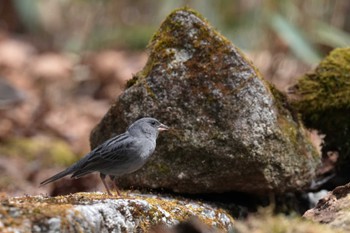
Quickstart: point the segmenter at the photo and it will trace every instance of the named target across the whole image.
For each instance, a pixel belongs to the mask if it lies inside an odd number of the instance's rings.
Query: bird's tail
[[[45,180],[40,183],[40,186],[42,186],[57,180],[74,172],[74,168],[73,166],[66,169],[67,170],[62,171],[51,177]]]

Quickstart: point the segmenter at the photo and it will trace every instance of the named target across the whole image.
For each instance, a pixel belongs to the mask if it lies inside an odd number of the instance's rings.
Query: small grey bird
[[[115,184],[114,179],[117,177],[134,172],[143,166],[154,151],[156,146],[156,140],[160,131],[168,130],[170,128],[156,120],[158,119],[146,117],[147,118],[142,118],[131,124],[125,133],[119,135],[109,139],[97,147],[89,153],[87,155],[65,170],[41,182],[41,185],[46,185],[72,173],[71,178],[79,178],[93,172],[98,172],[108,194],[112,195],[106,183],[105,178],[108,174],[112,180],[119,195],[121,195]]]

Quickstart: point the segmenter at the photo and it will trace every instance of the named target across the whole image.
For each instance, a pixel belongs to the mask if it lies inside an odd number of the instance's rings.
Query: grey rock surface
[[[304,217],[312,221],[321,223],[329,226],[336,229],[344,230],[344,232],[350,232],[350,201],[349,203],[350,195],[350,183],[342,186],[336,187],[333,191],[329,192],[328,195],[320,200],[315,207],[309,210],[304,213]]]
[[[159,225],[172,226],[193,216],[197,216],[202,223],[226,232],[233,227],[233,219],[226,211],[210,205],[184,199],[175,199],[168,197],[163,197],[148,195],[131,195],[120,198],[112,198],[104,194],[98,193],[78,193],[72,195],[53,197],[46,197],[42,196],[10,198],[1,200],[0,211],[0,232],[103,232],[147,232],[152,226]]]
[[[155,117],[172,128],[158,139],[156,152],[148,163],[140,171],[119,179],[119,185],[126,187],[132,186],[138,187],[161,188],[184,193],[214,193],[236,191],[265,194],[269,192],[281,193],[287,191],[299,190],[308,185],[314,174],[320,158],[310,141],[301,123],[289,107],[284,96],[266,82],[255,68],[234,45],[216,31],[199,14],[187,9],[181,9],[175,11],[168,16],[152,39],[149,46],[149,59],[144,69],[135,75],[122,95],[118,98],[104,117],[91,134],[91,145],[95,147],[110,137],[123,131],[129,123],[142,116],[150,116]]]

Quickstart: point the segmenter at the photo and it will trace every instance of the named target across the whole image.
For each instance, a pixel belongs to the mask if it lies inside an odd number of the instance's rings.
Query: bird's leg
[[[110,175],[110,179],[112,180],[113,188],[118,194],[118,196],[121,196],[119,189],[116,184],[116,179],[115,181],[116,177],[112,175]]]
[[[100,177],[102,181],[109,196],[112,196],[112,194],[109,189],[109,188],[106,183],[105,179],[106,175],[101,173],[100,172]]]

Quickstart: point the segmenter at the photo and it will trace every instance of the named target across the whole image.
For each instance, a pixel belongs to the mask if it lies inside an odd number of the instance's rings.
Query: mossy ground
[[[15,157],[19,157],[28,161],[39,160],[41,164],[48,165],[53,165],[67,166],[71,164],[77,160],[78,156],[73,153],[72,150],[67,143],[61,140],[57,139],[52,139],[37,137],[32,138],[17,138],[9,139],[3,142],[0,148],[0,154],[4,156]]]
[[[260,233],[345,233],[344,231],[337,229],[333,229],[328,226],[313,222],[305,219],[298,216],[288,216],[280,214],[276,215],[272,215],[272,209],[269,207],[260,210],[258,214],[252,215],[245,220],[236,222],[234,232],[239,233],[249,233],[253,232]]]

